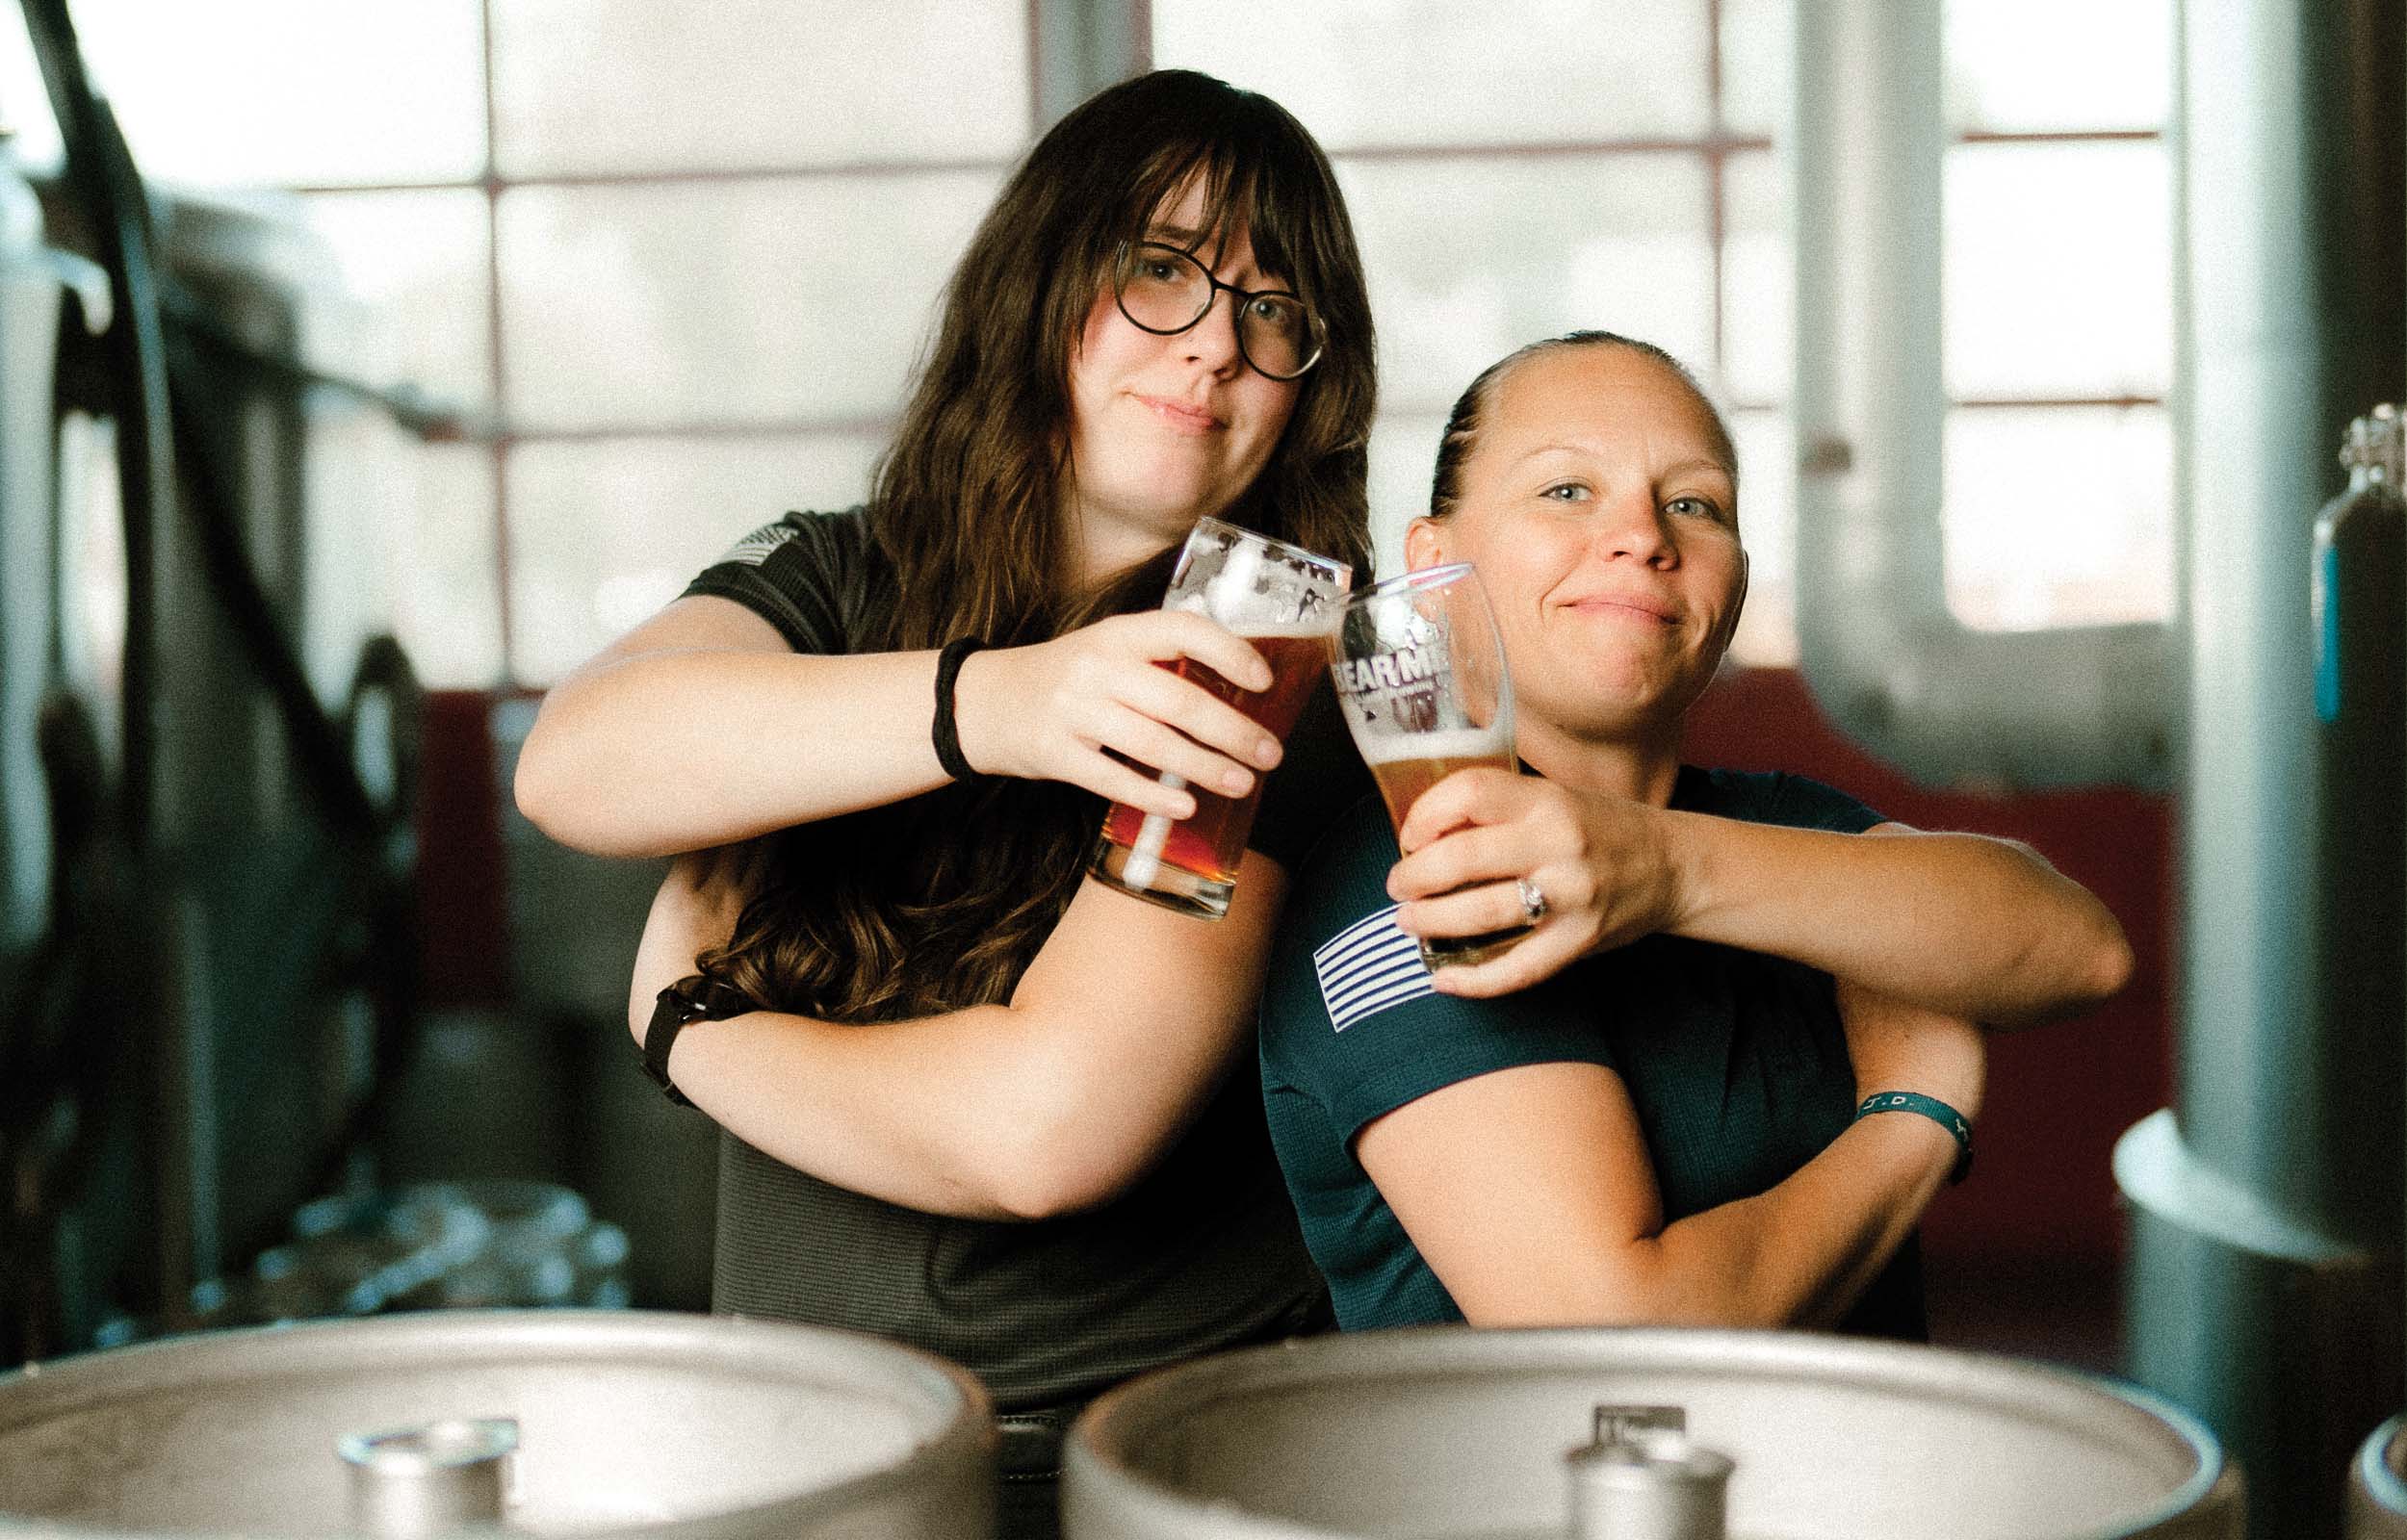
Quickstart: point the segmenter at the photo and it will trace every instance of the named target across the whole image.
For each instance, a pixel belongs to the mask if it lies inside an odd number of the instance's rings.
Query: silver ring
[[[1546,898],[1532,878],[1524,876],[1516,881],[1516,892],[1522,906],[1525,924],[1534,926],[1540,922],[1549,911]]]

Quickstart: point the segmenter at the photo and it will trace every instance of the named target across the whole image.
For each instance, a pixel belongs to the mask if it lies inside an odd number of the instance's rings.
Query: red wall
[[[2117,788],[2006,796],[1919,788],[1844,740],[1818,710],[1799,672],[1783,668],[1725,673],[1692,713],[1686,757],[1694,762],[1732,768],[1791,770],[1835,785],[1897,821],[1922,828],[1970,831],[2022,839],[2100,897],[2122,921],[2138,960],[2135,980],[2123,995],[2089,1015],[1996,1040],[1974,1177],[1941,1198],[1924,1228],[1932,1253],[2039,1263],[2104,1263],[2119,1255],[2121,1229],[2109,1168],[2111,1146],[2123,1130],[2168,1101],[2171,1033],[2173,821],[2170,798]]]
[[[428,692],[419,800],[416,810],[421,969],[426,1003],[433,1007],[503,1005],[508,996],[507,907],[498,781],[493,759],[490,721],[494,696],[484,691],[442,690]]]

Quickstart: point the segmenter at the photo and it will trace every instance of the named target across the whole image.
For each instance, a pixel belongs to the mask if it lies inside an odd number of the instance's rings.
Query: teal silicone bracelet
[[[1949,1178],[1951,1183],[1961,1182],[1970,1172],[1973,1157],[1971,1126],[1969,1120],[1948,1104],[1935,1098],[1910,1091],[1879,1091],[1867,1096],[1855,1111],[1855,1120],[1885,1112],[1903,1112],[1917,1114],[1931,1119],[1947,1129],[1957,1142],[1958,1157]]]

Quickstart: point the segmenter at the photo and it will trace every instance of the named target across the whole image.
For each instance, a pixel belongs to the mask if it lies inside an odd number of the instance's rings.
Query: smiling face
[[[1747,565],[1738,535],[1735,468],[1712,410],[1672,368],[1635,348],[1613,343],[1548,347],[1511,367],[1491,387],[1472,449],[1462,464],[1455,511],[1442,519],[1418,519],[1407,533],[1411,566],[1464,560],[1474,563],[1500,626],[1522,722],[1584,740],[1675,741],[1681,717],[1713,677],[1738,621]]]
[[[1239,498],[1267,465],[1298,399],[1301,382],[1272,380],[1249,367],[1238,351],[1231,296],[1216,293],[1212,307],[1194,327],[1170,337],[1151,334],[1126,320],[1107,284],[1094,299],[1070,366],[1070,449],[1078,536],[1094,566],[1107,567],[1181,540],[1198,518],[1222,512]],[[1218,240],[1198,237],[1205,197],[1199,181],[1164,205],[1144,237],[1193,250],[1222,282],[1249,291],[1284,287],[1284,276],[1258,269],[1246,227],[1237,224]]]

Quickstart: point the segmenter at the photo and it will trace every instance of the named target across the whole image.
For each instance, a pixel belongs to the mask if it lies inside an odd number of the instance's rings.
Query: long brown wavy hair
[[[1326,346],[1262,474],[1221,518],[1348,561],[1367,580],[1366,445],[1375,398],[1372,320],[1351,225],[1328,160],[1299,122],[1270,99],[1192,71],[1157,71],[1112,88],[1082,104],[1044,136],[1007,183],[952,274],[934,339],[874,481],[867,516],[872,539],[893,573],[893,608],[881,633],[854,639],[859,652],[926,650],[966,635],[1001,648],[1044,641],[1098,618],[1157,604],[1177,555],[1173,547],[1086,591],[1067,585],[1074,565],[1062,517],[1074,469],[1067,459],[1071,356],[1122,243],[1141,238],[1159,210],[1193,184],[1204,189],[1205,245],[1243,223],[1259,268],[1288,284],[1322,320]],[[983,777],[899,803],[792,828],[730,853],[749,897],[729,944],[702,954],[702,970],[767,1007],[846,1021],[907,1018],[1005,998],[1070,901],[1098,831],[1101,804],[1066,783]]]

